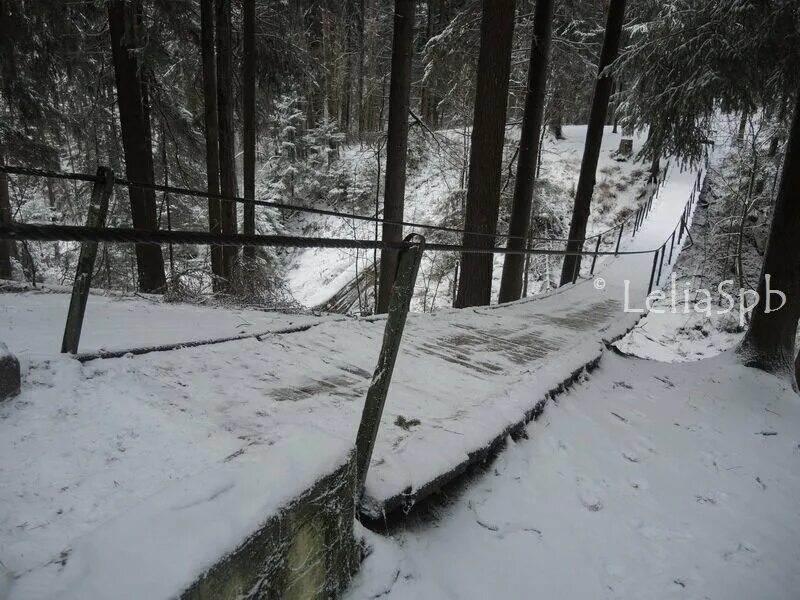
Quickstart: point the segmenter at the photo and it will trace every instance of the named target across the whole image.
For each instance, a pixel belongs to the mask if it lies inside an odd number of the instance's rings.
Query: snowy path
[[[672,364],[621,358],[608,352],[590,379],[549,406],[541,420],[529,426],[529,439],[510,443],[488,470],[389,538],[367,532],[372,549],[347,598],[351,600],[373,598],[412,599],[633,598],[796,599],[800,584],[800,398],[772,376],[742,367],[725,355],[698,363]]]
[[[107,325],[88,328],[102,333],[95,339],[87,335],[87,346],[118,347],[139,335],[143,343],[210,336],[207,323],[223,336],[248,322],[247,331],[284,327],[287,320],[300,319],[318,324],[303,332],[82,364],[54,353],[60,334],[60,312],[35,305],[62,294],[0,294],[0,308],[13,318],[8,344],[21,357],[25,371],[22,396],[0,407],[0,507],[0,561],[16,574],[48,566],[76,538],[90,534],[104,522],[154,502],[163,493],[177,504],[192,481],[214,481],[213,472],[265,464],[265,472],[291,463],[293,478],[265,492],[266,505],[312,482],[324,465],[340,464],[351,447],[383,333],[382,318],[340,321],[252,312],[226,315],[225,311],[152,305],[150,313],[138,313],[133,302],[94,298],[89,314],[106,314]],[[631,298],[644,298],[653,256],[643,255],[603,261],[599,270],[608,285],[599,291],[589,279],[547,295],[505,306],[410,316],[366,484],[367,507],[377,517],[384,505],[397,505],[445,473],[451,472],[527,416],[545,394],[601,354],[604,343],[625,333],[641,315],[622,312],[624,279],[632,280]],[[626,247],[652,249],[661,244],[677,222],[695,175],[673,172],[641,233]],[[127,331],[117,330],[119,307],[130,311]],[[44,345],[32,333],[46,330],[50,337]]]

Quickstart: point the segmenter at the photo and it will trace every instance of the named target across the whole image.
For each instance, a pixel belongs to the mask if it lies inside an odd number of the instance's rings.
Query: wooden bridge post
[[[657,249],[654,253],[653,265],[652,266],[650,278],[647,295],[649,296],[652,291],[659,254],[659,252]]]
[[[600,245],[602,238],[602,234],[598,236],[596,245],[591,266],[590,274],[593,275],[594,273],[596,262],[598,257],[598,253]]]
[[[425,238],[417,234],[411,234],[404,240],[414,245],[399,252],[397,272],[391,294],[386,325],[382,345],[377,364],[367,395],[356,439],[356,461],[359,495],[363,493],[365,482],[393,372],[414,289],[418,271],[425,246]]]
[[[662,273],[664,259],[666,252],[666,242],[662,245],[660,254],[661,254],[660,262],[656,282],[657,285],[660,285],[660,280]]]
[[[620,247],[625,222],[623,221],[620,225],[620,229],[615,249],[615,257],[618,255]]]
[[[676,232],[674,229],[670,239],[670,252],[668,262],[671,266],[672,263],[674,247]]]
[[[62,353],[77,353],[98,247],[97,242],[82,242],[67,317],[61,350]],[[97,179],[94,184],[87,220],[87,227],[105,227],[108,210],[110,196],[112,192],[115,179],[113,171],[109,168],[100,166],[97,171]]]

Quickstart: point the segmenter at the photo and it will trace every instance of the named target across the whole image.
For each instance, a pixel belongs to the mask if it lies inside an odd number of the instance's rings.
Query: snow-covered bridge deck
[[[274,474],[282,463],[287,482],[277,478],[269,484],[276,489],[295,485],[294,478],[317,478],[316,463],[341,464],[330,456],[344,457],[352,445],[383,334],[384,320],[281,315],[243,311],[233,316],[221,310],[165,306],[142,301],[113,301],[95,298],[88,307],[84,350],[284,330],[290,325],[309,326],[302,331],[269,334],[226,343],[84,363],[56,354],[61,327],[48,325],[48,319],[59,324],[68,302],[67,294],[0,294],[0,313],[11,325],[3,339],[20,356],[25,372],[22,396],[0,407],[0,503],[6,508],[0,525],[4,546],[0,558],[13,572],[24,572],[52,562],[76,538],[121,515],[178,480],[189,481],[223,464],[265,460]],[[640,317],[640,311],[623,312],[625,280],[630,280],[630,299],[640,309],[650,274],[652,254],[600,260],[598,270],[606,286],[590,280],[511,305],[410,315],[404,336],[368,476],[362,510],[375,517],[438,486],[532,414],[548,393],[599,356],[605,343],[625,333]],[[627,249],[654,249],[671,233],[692,187],[694,174],[673,173],[648,223]],[[35,335],[47,331],[45,345]]]

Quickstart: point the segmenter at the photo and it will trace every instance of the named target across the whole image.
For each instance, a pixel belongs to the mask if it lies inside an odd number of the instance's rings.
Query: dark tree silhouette
[[[792,124],[786,149],[783,170],[775,204],[769,236],[758,289],[760,299],[752,314],[752,320],[738,351],[746,365],[758,368],[790,379],[796,389],[798,384],[795,375],[795,341],[800,313],[800,93],[796,100]],[[770,299],[767,294],[767,276],[770,289],[781,291],[786,297],[786,305],[779,310],[775,310],[780,304],[780,298],[774,294]]]
[[[415,10],[415,0],[395,0],[394,29],[391,76],[384,205],[384,218],[391,221],[402,221],[404,212],[404,199],[406,179],[406,164],[408,144],[408,117],[410,100]],[[376,309],[379,314],[387,312],[397,267],[398,251],[382,250],[380,264],[380,283]],[[382,240],[390,242],[400,242],[403,238],[403,226],[384,223],[382,227]]]
[[[515,0],[484,0],[482,6],[481,39],[478,65],[476,95],[470,153],[470,163],[466,204],[465,231],[463,242],[468,246],[488,249],[494,246],[500,199],[504,134],[505,130],[515,12]],[[459,308],[489,304],[491,299],[493,254],[463,253],[461,260],[461,268],[455,306]]]
[[[537,0],[535,9],[533,35],[530,59],[528,86],[520,142],[517,169],[509,230],[510,238],[506,247],[515,250],[522,250],[526,248],[530,225],[530,221],[539,151],[539,141],[543,122],[551,40],[552,34],[554,0]],[[522,294],[523,276],[525,257],[520,254],[509,254],[505,256],[499,299],[500,303],[518,300]]]
[[[234,111],[234,88],[231,29],[231,0],[216,0],[217,68],[217,101],[219,128],[220,185],[222,196],[233,197],[237,195],[237,186],[235,166]],[[237,234],[237,220],[236,203],[229,201],[221,201],[221,230],[227,234]],[[237,247],[227,246],[223,248],[223,273],[228,286],[230,285],[237,254]]]
[[[243,55],[242,94],[243,102],[242,111],[243,133],[242,137],[243,149],[243,190],[245,198],[255,199],[255,186],[256,104],[255,26],[255,0],[243,0],[242,4],[243,16]],[[245,204],[243,214],[243,234],[255,234],[255,206],[251,204]],[[255,257],[256,249],[253,245],[243,249],[244,256],[251,259]]]
[[[108,3],[108,14],[120,120],[127,178],[133,181],[151,184],[155,182],[154,175],[147,82],[137,58],[140,45],[137,39],[137,33],[141,27],[141,3],[114,0]],[[166,284],[162,252],[160,247],[146,244],[137,244],[136,249],[139,286],[143,292],[163,292]],[[158,229],[155,195],[153,190],[130,186],[129,191],[133,228],[154,231]]]
[[[210,194],[219,194],[219,132],[217,108],[217,88],[214,22],[214,0],[201,0],[201,49],[203,73],[203,86],[206,156],[207,189]],[[223,260],[223,251],[221,246],[211,246],[211,255],[212,273],[214,277],[214,289],[218,291],[220,282],[224,279]],[[221,224],[220,201],[211,197],[208,201],[209,225],[209,233],[222,233]]]
[[[581,250],[586,233],[603,135],[612,87],[612,77],[607,68],[615,61],[618,53],[625,13],[625,0],[611,0],[610,2],[598,73],[587,130],[584,153],[576,193],[571,223],[568,237],[571,241],[567,245],[567,250],[573,252]],[[560,282],[562,286],[572,281],[576,271],[580,269],[581,256],[566,256],[563,264]]]

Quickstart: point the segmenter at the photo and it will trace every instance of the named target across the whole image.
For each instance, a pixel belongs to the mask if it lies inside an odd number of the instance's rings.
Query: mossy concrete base
[[[298,600],[335,598],[344,589],[359,566],[362,556],[362,549],[353,532],[355,513],[355,462],[351,460],[335,472],[319,481],[305,493],[268,521],[234,552],[222,560],[184,592],[182,598],[188,600],[257,599],[275,599]]]

